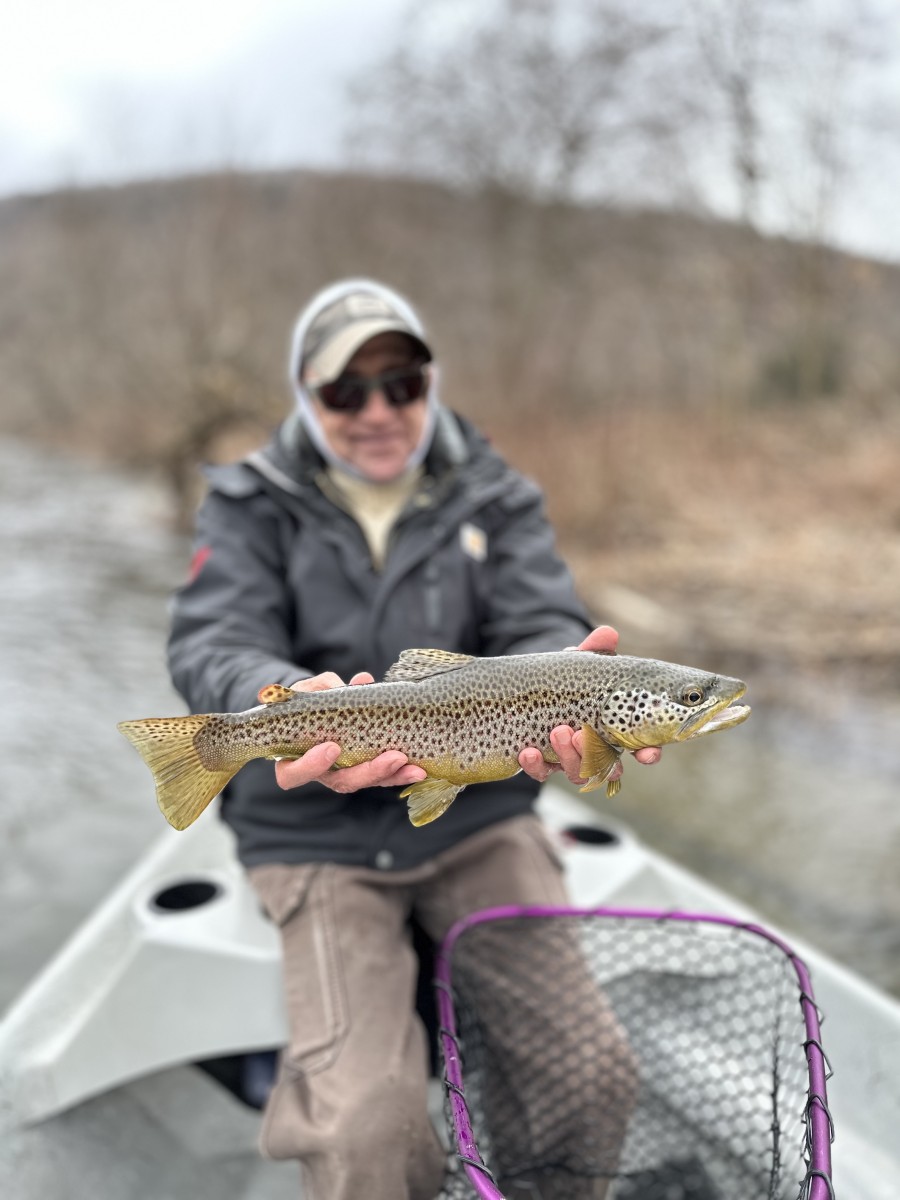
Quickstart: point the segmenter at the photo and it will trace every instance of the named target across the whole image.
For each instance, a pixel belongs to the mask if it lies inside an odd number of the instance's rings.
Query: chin
[[[357,467],[363,475],[372,482],[379,483],[387,483],[397,478],[403,472],[405,465],[405,460],[389,464],[384,463],[374,464],[361,464]]]
[[[373,482],[388,482],[394,479],[403,472],[408,458],[408,453],[382,456],[367,456],[356,460],[353,465],[360,473]]]

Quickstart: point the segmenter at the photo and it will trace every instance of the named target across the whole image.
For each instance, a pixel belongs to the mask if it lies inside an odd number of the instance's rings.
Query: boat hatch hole
[[[562,835],[565,840],[592,846],[611,846],[618,845],[620,841],[618,835],[601,826],[585,825],[572,825],[565,827],[562,831]]]
[[[209,904],[223,893],[221,885],[211,880],[198,878],[181,880],[162,889],[150,899],[150,908],[154,911],[162,913],[173,913],[189,911]]]

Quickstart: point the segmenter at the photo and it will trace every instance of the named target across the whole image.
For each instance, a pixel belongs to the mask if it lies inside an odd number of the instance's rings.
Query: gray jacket
[[[342,505],[296,418],[288,419],[268,448],[241,463],[208,470],[210,489],[198,515],[194,576],[175,596],[168,658],[173,682],[193,711],[240,711],[256,704],[258,688],[332,670],[345,679],[364,669],[379,679],[404,648],[429,646],[486,656],[555,649],[580,642],[591,625],[556,550],[539,489],[507,465],[466,421],[441,408],[422,484],[394,526],[383,571],[374,570],[363,531]],[[257,761],[243,768],[223,793],[222,814],[237,834],[239,855],[244,865],[321,860],[398,869],[414,866],[491,823],[530,810],[538,785],[522,773],[509,780],[469,787],[441,819],[416,830],[395,790],[377,787],[342,796],[314,783],[287,793],[277,787],[271,762]]]

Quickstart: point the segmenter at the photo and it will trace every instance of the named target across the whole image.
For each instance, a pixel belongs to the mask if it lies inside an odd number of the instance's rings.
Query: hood
[[[315,295],[297,317],[292,336],[288,367],[288,376],[300,419],[315,447],[327,462],[358,478],[364,478],[352,465],[334,452],[324,434],[315,405],[299,378],[306,334],[314,319],[322,309],[352,292],[365,291],[384,298],[400,312],[414,330],[422,335],[423,340],[428,340],[423,324],[415,310],[403,296],[384,285],[366,278],[348,278],[324,288]],[[430,368],[431,381],[427,397],[427,415],[420,442],[407,461],[404,469],[409,470],[421,464],[427,453],[432,441],[439,402],[439,369],[433,361]]]

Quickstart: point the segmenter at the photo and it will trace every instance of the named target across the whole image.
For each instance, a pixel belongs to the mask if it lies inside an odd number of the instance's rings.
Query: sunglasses
[[[395,369],[370,377],[345,374],[334,381],[310,389],[328,410],[356,414],[363,409],[372,390],[380,390],[391,406],[400,408],[409,405],[422,398],[427,389],[428,377],[422,365]]]

